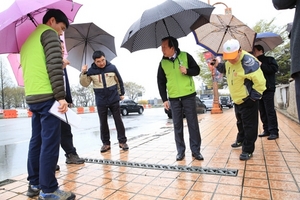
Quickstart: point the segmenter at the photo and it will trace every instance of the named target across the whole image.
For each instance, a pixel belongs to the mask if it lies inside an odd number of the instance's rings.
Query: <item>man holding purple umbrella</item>
[[[71,200],[75,199],[75,193],[59,190],[57,179],[55,176],[55,170],[59,154],[61,131],[61,120],[48,112],[55,101],[59,102],[58,112],[65,113],[68,109],[68,104],[65,99],[65,95],[63,73],[63,59],[60,39],[58,35],[62,35],[65,30],[70,25],[67,16],[61,10],[55,9],[49,9],[43,18],[43,24],[38,25],[34,31],[29,36],[23,45],[20,52],[25,89],[26,101],[32,114],[32,134],[29,145],[27,165],[29,186],[28,187],[27,196],[32,197],[39,195],[39,199],[47,200],[48,199],[66,199]]]

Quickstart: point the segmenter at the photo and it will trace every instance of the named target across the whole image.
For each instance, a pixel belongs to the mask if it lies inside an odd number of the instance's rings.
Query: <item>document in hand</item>
[[[69,124],[77,128],[79,128],[79,126],[81,121],[81,117],[71,109],[69,108],[67,112],[64,114],[58,112],[58,108],[60,104],[59,103],[58,101],[55,101],[50,110],[48,111],[52,114],[56,116],[60,119]]]

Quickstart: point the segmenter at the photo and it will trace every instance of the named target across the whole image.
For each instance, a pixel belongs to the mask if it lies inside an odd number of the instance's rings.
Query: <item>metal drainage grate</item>
[[[153,164],[139,163],[123,161],[105,160],[101,159],[97,159],[85,158],[85,162],[88,163],[101,164],[118,166],[122,166],[138,168],[142,168],[160,170],[174,171],[185,172],[197,173],[206,174],[220,175],[227,176],[237,176],[239,170],[235,169],[214,168],[207,168],[192,166],[183,166],[169,165]]]

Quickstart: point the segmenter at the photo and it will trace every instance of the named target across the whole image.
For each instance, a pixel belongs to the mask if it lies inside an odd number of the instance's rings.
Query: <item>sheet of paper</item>
[[[55,101],[50,110],[48,111],[52,114],[56,116],[60,119],[69,124],[77,128],[79,128],[81,120],[81,117],[71,109],[69,108],[67,112],[64,114],[58,112],[58,108],[60,104],[59,103],[58,101]]]

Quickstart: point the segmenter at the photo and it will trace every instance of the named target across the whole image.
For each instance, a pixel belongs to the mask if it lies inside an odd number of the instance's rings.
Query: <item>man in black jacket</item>
[[[260,117],[263,124],[263,126],[264,132],[259,135],[259,137],[263,137],[268,136],[268,140],[273,140],[278,138],[279,136],[278,131],[278,125],[274,102],[275,86],[275,75],[279,68],[277,63],[273,57],[267,56],[264,55],[264,48],[260,45],[256,45],[255,44],[253,53],[256,58],[261,62],[261,68],[263,72],[264,76],[266,80],[266,88],[267,88],[263,93],[262,97],[259,101],[259,105]]]
[[[77,153],[76,149],[73,144],[73,136],[72,132],[71,127],[67,122],[61,121],[61,146],[65,152],[66,159],[66,163],[69,164],[81,164],[85,162],[85,160],[79,157]],[[67,59],[63,59],[63,63],[64,79],[66,96],[65,99],[68,103],[69,107],[72,107],[73,102],[72,99],[71,91],[66,68],[70,63]],[[65,51],[64,44],[64,43],[61,39],[62,54],[63,56]],[[59,165],[56,165],[56,170],[60,169]]]
[[[116,66],[106,60],[104,52],[100,51],[95,51],[92,57],[94,61],[89,69],[87,65],[82,66],[80,77],[80,84],[85,87],[88,87],[92,82],[96,102],[98,115],[100,120],[100,130],[101,138],[103,145],[100,150],[101,153],[107,152],[111,149],[110,134],[107,118],[108,113],[108,109],[110,109],[114,119],[117,132],[117,137],[119,142],[119,146],[122,150],[127,151],[129,147],[126,142],[127,142],[127,138],[125,134],[125,128],[122,119],[120,115],[120,106],[119,101],[124,99],[124,95],[125,93],[123,81],[119,72]]]

